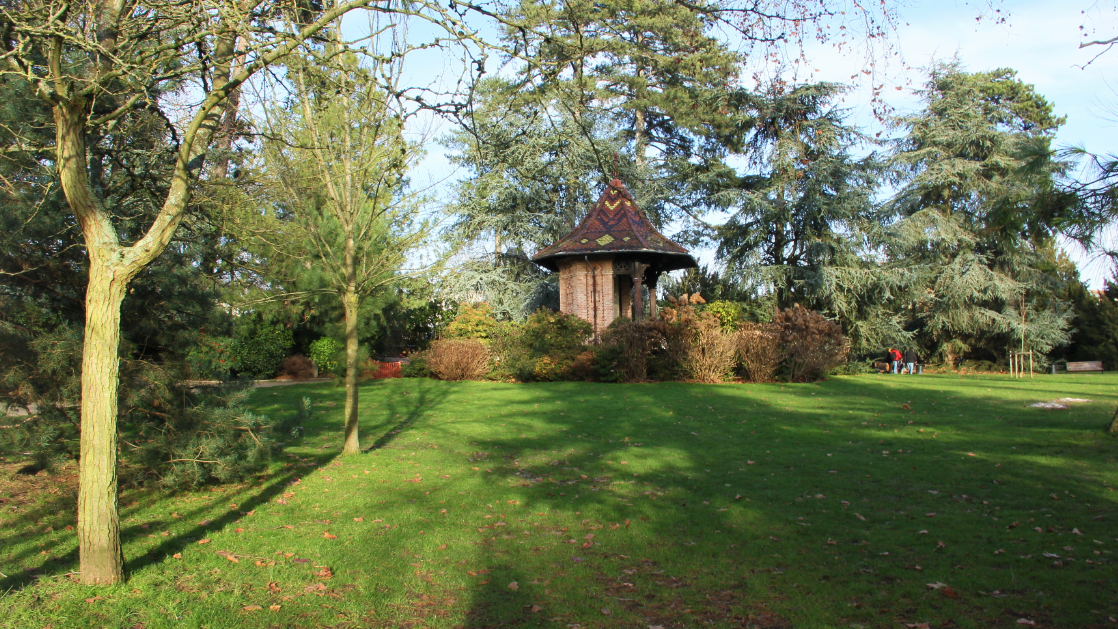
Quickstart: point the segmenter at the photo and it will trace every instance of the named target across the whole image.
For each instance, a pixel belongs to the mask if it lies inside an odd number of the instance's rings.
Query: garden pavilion
[[[560,312],[576,315],[591,323],[596,336],[617,317],[624,316],[635,320],[656,315],[656,288],[659,277],[665,272],[698,266],[696,262],[686,249],[664,236],[653,227],[620,180],[615,177],[587,215],[572,232],[533,256],[533,261],[541,266],[559,274]]]

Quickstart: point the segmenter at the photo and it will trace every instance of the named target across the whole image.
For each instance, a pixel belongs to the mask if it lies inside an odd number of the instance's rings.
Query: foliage
[[[770,323],[743,323],[737,332],[738,356],[747,381],[756,383],[772,381],[783,361],[784,357],[781,346],[781,330],[778,325]]]
[[[330,373],[334,373],[338,366],[337,355],[342,348],[342,344],[332,337],[323,337],[311,343],[310,348],[310,354],[309,358],[315,363],[322,372]]]
[[[492,308],[486,303],[469,304],[464,303],[459,306],[457,315],[446,327],[443,333],[443,337],[449,339],[475,339],[487,342],[492,336],[499,325],[493,315]]]
[[[434,376],[427,364],[427,352],[423,351],[412,355],[409,360],[401,366],[401,377],[408,378],[432,378]]]
[[[735,302],[724,300],[715,300],[707,303],[703,311],[713,314],[719,319],[724,330],[735,330],[743,317],[744,311],[741,305]]]
[[[835,83],[791,85],[777,79],[746,100],[752,123],[748,134],[735,141],[753,172],[727,174],[708,185],[710,197],[732,217],[713,233],[720,255],[726,262],[728,275],[768,287],[780,309],[799,303],[818,306],[821,300],[819,274],[824,267],[856,261],[865,226],[876,220],[873,198],[882,170],[876,154],[855,158],[854,153],[868,141],[844,119],[849,114],[833,105],[847,89]]]
[[[889,206],[899,219],[891,228],[890,255],[911,279],[912,317],[927,345],[950,362],[959,343],[995,356],[1024,340],[1026,347],[1045,353],[1067,341],[1069,311],[1055,297],[1061,282],[1046,270],[1045,254],[1055,233],[1078,221],[1074,199],[1055,186],[1068,164],[1057,161],[1049,146],[1063,119],[1053,116],[1053,105],[1008,69],[974,73],[964,72],[957,62],[934,66],[922,94],[926,108],[914,115],[896,119],[896,124],[908,133],[898,141],[893,162],[904,176],[900,190]]]
[[[574,315],[543,309],[539,309],[527,318],[521,329],[520,341],[526,346],[530,356],[553,356],[571,358],[585,350],[585,345],[592,335],[592,329],[590,323]]]
[[[296,379],[306,379],[313,378],[315,374],[313,362],[308,358],[300,354],[296,354],[286,358],[281,368],[281,376]]]
[[[593,365],[598,379],[605,382],[622,382],[631,383],[647,381],[654,370],[656,359],[655,353],[664,346],[666,334],[675,332],[661,321],[645,320],[634,321],[621,317],[612,322],[602,335],[599,349]]]
[[[233,371],[239,369],[238,356],[238,341],[232,337],[210,336],[201,331],[185,356],[185,361],[193,377],[201,379],[229,380]]]
[[[433,342],[425,354],[427,368],[440,379],[450,381],[482,379],[490,370],[490,352],[486,345],[477,339],[467,338],[458,339],[441,339]]]
[[[719,318],[711,313],[703,312],[692,321],[687,332],[688,349],[681,362],[686,372],[690,377],[699,382],[715,383],[724,381],[730,374],[734,366],[737,353],[737,337],[734,331],[726,330]]]
[[[828,320],[816,311],[808,311],[797,303],[793,307],[777,312],[772,325],[780,330],[781,349],[784,353],[789,382],[798,382],[819,380],[845,362],[849,349],[849,343],[838,323]]]
[[[276,374],[282,365],[288,351],[293,344],[293,334],[291,330],[279,324],[270,324],[256,317],[251,317],[240,325],[241,329],[233,346],[233,351],[236,361],[236,368],[239,373],[256,378],[267,378]]]
[[[122,381],[118,429],[122,440],[129,445],[120,451],[119,476],[124,485],[160,484],[177,488],[240,480],[262,469],[282,441],[290,439],[299,422],[289,417],[278,420],[249,410],[243,405],[250,390],[234,386],[193,388],[182,381],[186,366],[125,359],[121,361]],[[78,392],[81,352],[81,334],[76,328],[67,328],[39,337],[25,347],[30,353],[26,361],[8,368],[0,382],[14,408],[23,408],[25,415],[0,415],[0,451],[30,453],[38,468],[51,468],[79,458],[79,422],[72,401]]]
[[[1080,281],[1076,280],[1069,283],[1068,290],[1068,298],[1074,309],[1072,342],[1065,351],[1065,359],[1070,360],[1101,360],[1107,370],[1118,370],[1118,290],[1118,286],[1112,281],[1107,282],[1102,295],[1097,295],[1088,290]]]

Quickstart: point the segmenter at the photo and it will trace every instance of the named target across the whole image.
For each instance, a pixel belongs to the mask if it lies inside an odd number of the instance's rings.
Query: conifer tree
[[[429,231],[418,215],[421,199],[407,188],[406,172],[420,155],[419,145],[404,138],[406,111],[392,92],[398,91],[399,63],[384,63],[375,55],[368,64],[333,41],[321,51],[309,46],[286,63],[289,98],[266,109],[255,126],[265,131],[259,204],[268,209],[262,214],[253,207],[242,214],[237,231],[258,257],[257,269],[273,284],[284,287],[283,300],[328,292],[340,300],[344,314],[345,356],[344,456],[359,453],[358,409],[359,332],[362,303],[394,280],[407,255]]]

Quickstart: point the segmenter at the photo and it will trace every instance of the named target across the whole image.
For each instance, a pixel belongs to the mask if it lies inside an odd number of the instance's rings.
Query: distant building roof
[[[580,256],[595,254],[632,254],[638,258],[647,258],[646,263],[654,262],[661,272],[698,266],[696,262],[686,249],[664,236],[653,227],[620,180],[615,178],[579,225],[566,236],[550,246],[541,250],[533,257],[533,261],[553,271],[558,271],[558,260],[565,257]]]

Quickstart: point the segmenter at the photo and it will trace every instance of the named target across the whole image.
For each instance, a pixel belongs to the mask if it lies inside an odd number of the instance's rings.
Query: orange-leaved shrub
[[[672,305],[661,310],[661,318],[673,330],[664,336],[667,353],[677,360],[686,376],[696,381],[712,383],[724,381],[734,367],[737,350],[737,337],[732,329],[724,329],[722,319],[714,312],[699,312],[695,306],[706,302],[697,292],[691,295],[684,294],[677,298],[667,298]]]
[[[484,377],[489,371],[490,354],[488,348],[477,339],[441,339],[433,342],[425,354],[427,368],[439,378],[446,381],[478,380]]]
[[[772,324],[746,322],[741,324],[737,334],[737,344],[738,356],[747,380],[755,383],[772,381],[782,362],[781,331],[779,326]]]
[[[797,303],[791,308],[778,311],[773,320],[773,324],[779,327],[781,332],[781,340],[789,382],[811,381],[820,379],[845,361],[849,350],[849,343],[838,323],[828,320],[818,312],[808,310]]]
[[[661,321],[649,320],[633,321],[623,317],[615,320],[602,335],[599,350],[595,359],[595,369],[600,380],[614,382],[644,382],[648,380],[654,352],[664,346],[668,325]]]

